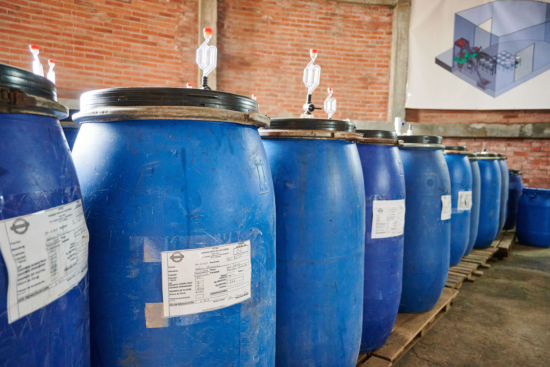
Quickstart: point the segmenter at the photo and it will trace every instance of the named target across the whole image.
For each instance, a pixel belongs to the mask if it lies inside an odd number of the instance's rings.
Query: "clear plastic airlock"
[[[337,101],[336,99],[332,97],[333,92],[333,88],[327,88],[328,95],[324,103],[324,110],[328,115],[328,119],[331,119],[334,114],[336,111],[336,107]]]
[[[251,97],[255,102],[257,100],[257,96],[256,94],[252,94]],[[257,104],[257,108],[259,112],[259,104]]]
[[[49,61],[48,59],[49,70],[47,74],[47,79],[51,81],[54,85],[56,81],[56,78],[54,70],[53,70],[55,66],[55,61],[50,59]]]
[[[212,28],[204,28],[203,32],[205,40],[197,50],[196,55],[196,61],[198,65],[203,72],[203,82],[202,89],[210,89],[207,84],[207,76],[216,68],[217,60],[217,48],[212,45],[207,45],[212,36]]]
[[[39,51],[39,46],[35,45],[29,45],[30,52],[33,54],[34,59],[32,64],[33,72],[35,75],[44,76],[44,73],[43,68],[40,62],[38,57]]]
[[[305,85],[308,89],[308,94],[312,94],[313,91],[319,86],[320,80],[321,69],[320,65],[315,65],[313,64],[317,56],[317,49],[311,49],[310,52],[311,60],[306,67],[304,71],[303,77],[303,81]]]
[[[300,116],[303,118],[313,118],[312,112],[316,109],[312,102],[312,92],[316,89],[320,82],[321,66],[313,64],[317,56],[317,49],[311,49],[310,52],[311,61],[309,62],[304,71],[303,78],[304,84],[308,89],[308,93],[306,102],[303,107],[305,113]]]
[[[407,123],[401,120],[403,119],[400,117],[395,117],[394,124],[395,131],[397,135],[402,135],[401,130],[402,126],[403,126]]]

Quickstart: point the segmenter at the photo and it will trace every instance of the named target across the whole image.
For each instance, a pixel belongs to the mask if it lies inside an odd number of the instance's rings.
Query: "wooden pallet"
[[[452,302],[458,294],[458,290],[448,288],[444,288],[440,298],[433,309],[426,312],[415,314],[398,314],[393,330],[385,344],[379,349],[368,354],[359,355],[357,366],[366,367],[385,367],[390,366],[403,356],[406,353],[420,340],[450,308]]]
[[[490,265],[486,262],[491,259],[498,250],[498,246],[503,238],[505,233],[501,232],[495,239],[492,243],[490,247],[483,249],[476,249],[474,248],[468,256],[463,257],[462,262],[468,262],[478,264],[482,268],[490,268]]]
[[[513,230],[509,230],[504,232],[504,234],[501,241],[500,242],[497,247],[497,250],[494,256],[501,260],[505,257],[507,257],[509,254],[515,241],[515,231]]]
[[[356,367],[391,367],[392,365],[393,364],[389,361],[375,356],[371,356],[364,360],[365,361],[359,362],[357,363]]]
[[[464,281],[474,281],[484,273],[478,270],[481,264],[466,261],[462,261],[458,264],[450,267],[448,275],[445,286],[449,288],[460,289]]]

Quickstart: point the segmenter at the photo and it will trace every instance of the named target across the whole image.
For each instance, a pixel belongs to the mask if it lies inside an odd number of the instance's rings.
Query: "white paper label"
[[[459,211],[470,210],[472,206],[472,191],[459,191],[458,194],[458,199],[457,210]]]
[[[251,298],[251,257],[250,240],[226,245],[196,249],[161,252],[164,317],[173,317],[200,313],[223,308],[239,303]]]
[[[0,247],[8,272],[9,279],[7,304],[9,324],[47,305],[64,295],[80,282],[87,272],[87,265],[89,234],[86,226],[81,199],[71,203],[35,213],[15,218],[0,221]]]
[[[441,198],[442,205],[441,216],[441,220],[447,220],[451,218],[452,208],[452,204],[451,195],[442,195]]]
[[[377,200],[373,201],[373,214],[371,238],[375,239],[378,238],[385,238],[399,236],[404,233],[405,211],[405,199],[399,200]]]

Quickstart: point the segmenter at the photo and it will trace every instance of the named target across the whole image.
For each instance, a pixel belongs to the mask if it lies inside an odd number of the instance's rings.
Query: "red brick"
[[[183,86],[183,80],[196,82],[197,68],[195,62],[195,52],[197,45],[197,22],[198,0],[159,1],[131,0],[76,0],[72,1],[54,0],[0,0],[0,30],[5,36],[0,42],[0,62],[29,69],[32,59],[28,50],[28,44],[35,43],[41,46],[41,60],[45,66],[48,58],[56,59],[58,66],[58,96],[62,98],[78,98],[81,92],[93,89],[118,86]],[[124,76],[122,72],[132,67],[136,76]],[[124,58],[112,57],[117,52],[124,53]],[[140,32],[149,29],[151,38]],[[131,17],[127,21],[122,17]]]
[[[338,99],[338,110],[333,117],[372,121],[385,121],[387,117],[389,80],[389,59],[391,55],[391,9],[386,7],[301,0],[292,1],[291,6],[283,7],[272,2],[260,1],[218,0],[218,89],[246,95],[257,94],[262,113],[274,116],[300,116],[308,92],[302,81],[303,70],[310,60],[309,49],[316,48],[320,51],[316,63],[322,66],[321,83],[312,96],[316,107],[322,107],[327,94],[326,87],[334,87],[334,97]],[[362,30],[344,42],[342,37],[346,26]],[[378,43],[366,42],[360,38],[373,31],[381,34],[374,36]],[[315,116],[327,117],[323,110],[315,111]],[[373,17],[379,18],[373,22],[364,22]],[[265,20],[269,18],[269,27]]]

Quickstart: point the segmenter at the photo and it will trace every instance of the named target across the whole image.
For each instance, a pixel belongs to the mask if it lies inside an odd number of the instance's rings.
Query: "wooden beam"
[[[368,5],[392,6],[390,7],[397,6],[398,0],[335,0],[335,2],[340,3]]]
[[[409,44],[409,33],[411,10],[411,4],[410,0],[399,0],[393,10],[392,23],[392,45],[390,67],[390,79],[387,120],[387,122],[392,122],[397,117],[405,118],[406,87],[407,83]]]
[[[78,99],[74,99],[58,98],[58,102],[66,107],[70,109],[75,109],[79,110],[80,108],[80,100]]]
[[[534,122],[536,123],[512,124],[489,124],[481,123],[477,124],[467,123],[446,123],[440,124],[416,123],[412,123],[414,133],[420,135],[434,135],[446,137],[481,138],[494,138],[523,139],[527,138],[538,139],[550,139],[550,123],[546,122]],[[393,124],[381,122],[355,121],[351,121],[356,124],[357,129],[367,129],[386,130],[393,131]],[[402,128],[402,133],[406,129]]]
[[[217,46],[217,0],[199,0],[198,23],[198,47],[204,42],[203,29],[207,27],[211,28],[213,32],[209,45]],[[217,74],[216,69],[208,75],[208,84],[212,90],[217,90],[217,80],[216,76]],[[202,72],[198,67],[198,76],[197,89],[202,85]]]

